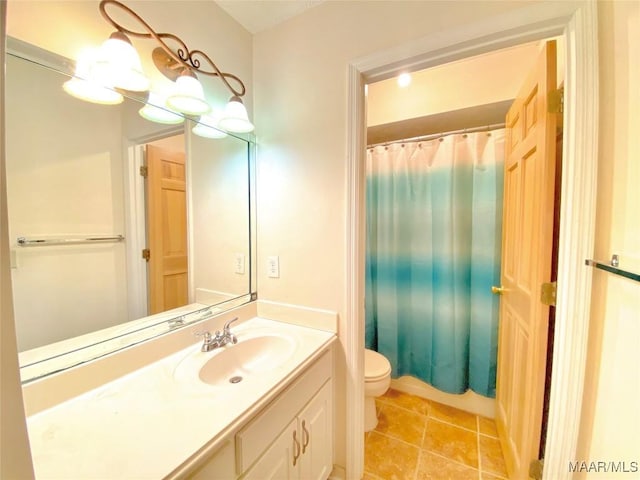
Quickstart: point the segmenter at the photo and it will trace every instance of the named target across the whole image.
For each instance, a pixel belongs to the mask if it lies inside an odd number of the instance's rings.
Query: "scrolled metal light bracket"
[[[102,17],[119,32],[129,36],[140,38],[154,39],[161,45],[152,51],[152,59],[159,71],[169,79],[174,80],[186,69],[190,72],[219,77],[234,96],[241,97],[247,92],[245,86],[238,76],[220,70],[210,57],[200,50],[190,50],[182,39],[172,33],[158,33],[135,12],[124,4],[116,0],[101,0],[99,7]],[[125,12],[132,17],[144,27],[144,32],[134,31],[124,27],[114,20],[107,11],[107,4]],[[174,51],[164,40],[169,40],[176,43],[179,47]],[[240,88],[234,88],[229,80],[233,81]],[[211,68],[207,70],[207,65],[202,66],[201,59]]]

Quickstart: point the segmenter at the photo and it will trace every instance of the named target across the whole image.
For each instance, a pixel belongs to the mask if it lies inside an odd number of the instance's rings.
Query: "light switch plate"
[[[235,267],[234,272],[237,274],[245,274],[245,256],[244,254],[236,253],[235,256]]]
[[[269,256],[267,260],[267,274],[269,278],[279,278],[280,274],[279,269],[279,256]]]

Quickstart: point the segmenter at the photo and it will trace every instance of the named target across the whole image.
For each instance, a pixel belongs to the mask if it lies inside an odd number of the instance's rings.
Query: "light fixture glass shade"
[[[150,81],[143,72],[140,58],[137,52],[124,33],[119,32],[115,32],[100,46],[99,57],[96,63],[96,75],[99,75],[105,83],[124,90],[133,91],[147,91],[150,86]]]
[[[165,101],[162,96],[154,92],[150,92],[146,105],[140,109],[139,113],[142,117],[155,123],[168,124],[179,124],[184,121],[184,117],[168,108]]]
[[[94,103],[112,105],[118,104],[123,102],[123,96],[114,90],[106,87],[102,80],[96,77],[94,68],[96,56],[96,51],[90,49],[82,52],[77,59],[74,77],[64,83],[63,88],[67,93],[82,100]]]
[[[218,124],[219,119],[212,115],[203,115],[192,129],[192,132],[196,135],[203,137],[217,139],[223,138],[227,136],[227,133],[219,129]]]
[[[249,121],[247,111],[240,98],[234,95],[226,106],[222,117],[219,123],[219,126],[226,131],[238,133],[247,133],[254,130],[254,125]]]
[[[167,97],[167,105],[176,111],[191,115],[202,115],[208,113],[211,109],[204,97],[204,93],[202,85],[195,77],[188,74],[183,74],[176,79],[174,92]]]

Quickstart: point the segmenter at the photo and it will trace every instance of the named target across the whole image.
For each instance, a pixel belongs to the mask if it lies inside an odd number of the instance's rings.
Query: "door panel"
[[[555,174],[555,146],[556,114],[548,113],[547,104],[548,92],[556,89],[556,53],[555,42],[547,42],[540,54],[535,67],[529,74],[506,117],[507,136],[506,140],[503,233],[502,282],[503,292],[500,304],[500,317],[497,386],[497,424],[509,474],[512,479],[527,479],[530,462],[538,458],[544,392],[549,308],[540,302],[540,290],[542,283],[550,281],[553,234],[553,217]]]
[[[294,419],[270,446],[243,478],[243,480],[291,480],[299,478],[300,464],[298,460],[301,453],[301,448],[297,434],[297,419]],[[293,462],[294,456],[297,460],[295,466]]]
[[[148,170],[147,185],[147,202],[148,242],[150,251],[149,270],[149,298],[151,314],[182,306],[188,303],[187,221],[186,198],[186,174],[184,153],[174,152],[147,144],[146,157]]]

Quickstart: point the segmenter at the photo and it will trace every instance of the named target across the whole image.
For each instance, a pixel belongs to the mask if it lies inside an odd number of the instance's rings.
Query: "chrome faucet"
[[[230,331],[230,325],[234,322],[238,320],[237,316],[224,324],[222,332],[216,331],[213,337],[210,332],[198,333],[195,335],[203,336],[203,344],[201,348],[201,352],[208,352],[220,347],[227,345],[228,343],[237,344],[237,337]]]

